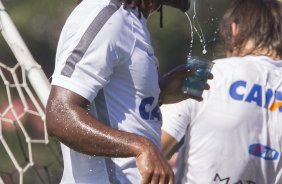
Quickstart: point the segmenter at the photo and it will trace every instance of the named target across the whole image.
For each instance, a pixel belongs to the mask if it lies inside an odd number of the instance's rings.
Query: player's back
[[[272,61],[270,58],[264,57],[247,56],[242,58],[229,58],[216,61],[213,69],[214,79],[210,81],[211,90],[204,92],[204,100],[200,103],[191,101],[189,106],[191,122],[188,127],[186,135],[186,147],[180,151],[180,160],[186,159],[186,166],[178,160],[178,168],[187,168],[177,172],[176,177],[187,175],[182,178],[182,183],[220,183],[277,184],[282,182],[282,178],[281,157],[282,125],[281,127],[282,113],[282,61]]]

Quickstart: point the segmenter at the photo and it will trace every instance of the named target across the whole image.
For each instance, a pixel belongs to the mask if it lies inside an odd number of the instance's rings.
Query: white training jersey
[[[154,142],[156,146],[160,148],[161,118],[158,102],[159,95],[158,78],[158,62],[156,58],[150,42],[150,36],[147,27],[147,21],[143,16],[139,18],[137,9],[133,10],[130,8],[124,9],[123,5],[117,0],[83,0],[73,11],[66,22],[62,31],[58,45],[56,60],[55,71],[52,78],[52,85],[60,86],[76,93],[87,99],[92,103],[90,113],[99,120],[107,125],[117,129],[141,135],[146,137]],[[140,183],[141,179],[140,173],[136,167],[135,158],[107,158],[82,154],[71,149],[62,144],[62,148],[64,163],[64,170],[61,184],[119,184]]]
[[[282,130],[282,61],[276,61],[264,56],[247,56],[245,57],[235,57],[216,60],[213,68],[211,72],[214,76],[214,79],[209,81],[210,89],[203,93],[204,100],[200,102],[190,99],[181,102],[176,104],[164,105],[161,108],[163,116],[163,130],[170,134],[178,141],[185,135],[185,142],[179,153],[176,165],[176,184],[282,184],[282,157],[281,159]]]

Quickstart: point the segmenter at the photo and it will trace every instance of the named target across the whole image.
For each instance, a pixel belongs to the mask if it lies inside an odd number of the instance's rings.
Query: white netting
[[[0,184],[48,184],[59,183],[62,171],[62,163],[60,149],[58,142],[49,138],[47,133],[44,110],[50,89],[50,84],[41,68],[34,60],[31,54],[6,11],[0,0],[0,30],[2,35],[15,57],[17,64],[13,65],[0,61]]]
[[[58,180],[59,176],[52,178],[49,173],[53,172],[52,165],[60,163],[60,155],[58,147],[53,149],[51,145],[47,145],[49,141],[46,128],[45,115],[41,104],[34,95],[26,79],[25,71],[17,64],[11,68],[0,62],[0,90],[1,94],[0,103],[0,170],[0,184],[17,183],[53,183],[50,181]],[[56,171],[59,168],[55,168]]]

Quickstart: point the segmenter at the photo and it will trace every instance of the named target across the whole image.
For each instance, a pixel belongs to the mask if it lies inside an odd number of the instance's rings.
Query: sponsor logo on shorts
[[[253,144],[249,146],[249,154],[259,157],[266,160],[277,160],[279,156],[279,152],[267,146],[265,146],[261,144]]]

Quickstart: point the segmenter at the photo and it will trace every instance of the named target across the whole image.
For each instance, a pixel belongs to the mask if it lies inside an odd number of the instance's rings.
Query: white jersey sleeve
[[[132,26],[130,20],[131,14],[120,16],[116,13],[115,16],[111,16],[119,9],[119,5],[105,6],[104,2],[97,3],[88,1],[86,6],[83,4],[75,9],[67,21],[62,31],[57,51],[56,60],[56,66],[55,71],[52,77],[52,85],[57,85],[70,90],[82,96],[91,102],[96,96],[99,90],[105,86],[108,82],[115,66],[126,60],[131,56],[136,40],[132,33]],[[127,35],[126,37],[122,35]]]
[[[163,120],[162,130],[164,131],[173,137],[179,142],[184,135],[188,125],[191,120],[189,110],[189,104],[184,101],[181,102],[173,104],[165,104],[160,107],[162,112]]]
[[[173,137],[179,142],[184,135],[185,133],[185,131],[191,119],[189,115],[191,113],[186,113],[185,110],[189,112],[188,103],[182,102],[178,102],[180,103],[172,104],[165,104],[161,106],[161,110],[163,118],[163,122],[162,129],[164,131]]]

